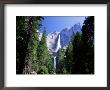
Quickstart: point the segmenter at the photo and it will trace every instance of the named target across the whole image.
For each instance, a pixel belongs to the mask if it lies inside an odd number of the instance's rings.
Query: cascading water
[[[60,39],[60,35],[59,33],[58,38],[57,45],[55,51],[55,53],[57,53],[59,49],[60,47],[61,49]],[[56,68],[56,55],[54,55],[54,68]]]
[[[57,46],[55,52],[57,52],[60,47],[61,49],[60,38],[60,33],[58,37]]]
[[[56,68],[56,56],[54,56],[54,68]]]

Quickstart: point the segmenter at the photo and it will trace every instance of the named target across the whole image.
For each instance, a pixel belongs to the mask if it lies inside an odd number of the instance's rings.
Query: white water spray
[[[61,49],[60,39],[60,35],[59,33],[58,38],[57,45],[55,51],[55,53],[57,53],[59,49],[60,47]],[[54,56],[54,68],[56,68],[56,56]]]
[[[56,52],[60,49],[58,48],[61,48],[60,39],[60,35],[59,33],[57,44],[57,48],[56,46],[55,52]]]
[[[54,68],[56,68],[56,56],[54,56]]]

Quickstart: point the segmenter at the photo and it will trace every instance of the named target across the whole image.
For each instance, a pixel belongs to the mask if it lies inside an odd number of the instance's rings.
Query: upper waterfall
[[[60,39],[60,35],[59,33],[58,38],[57,45],[55,51],[56,53],[60,47],[61,49]]]

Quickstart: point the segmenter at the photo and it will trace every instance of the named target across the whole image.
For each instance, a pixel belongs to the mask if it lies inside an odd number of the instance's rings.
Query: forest
[[[46,27],[44,27],[43,33],[40,41],[39,38],[39,31],[42,26],[42,21],[45,19],[41,16],[16,16],[16,74],[36,74],[34,75],[41,74],[94,74],[94,16],[88,16],[85,20],[81,29],[81,32],[77,32],[72,34],[71,40],[68,45],[66,49],[61,48],[58,50],[56,60],[57,60],[56,64],[56,68],[54,68],[54,64],[53,59],[54,61],[54,55],[48,49],[46,41],[46,35],[47,35],[46,31]]]

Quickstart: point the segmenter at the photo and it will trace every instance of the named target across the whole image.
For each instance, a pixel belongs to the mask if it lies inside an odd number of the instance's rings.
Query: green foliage
[[[32,16],[18,16],[20,17],[16,17],[16,31],[17,29],[16,34],[17,49],[16,56],[17,54],[16,61],[16,68],[17,72],[15,73],[20,74],[21,74],[26,72],[31,73],[31,71],[35,71],[39,73],[40,73],[40,72],[44,74],[47,73],[45,74],[49,73],[52,74],[54,70],[53,69],[53,56],[50,54],[49,53],[47,48],[46,39],[46,28],[44,28],[44,33],[43,33],[41,41],[39,41],[38,34],[39,29],[42,25],[41,26],[42,20],[43,18],[39,16],[38,17]]]
[[[93,74],[94,72],[94,17],[90,16],[92,17],[87,17],[85,21],[84,22],[84,23],[82,27],[82,32],[81,34],[77,32],[75,36],[74,35],[73,44],[74,48],[73,51],[73,55],[75,63],[74,68],[73,66],[74,71],[73,69],[72,73],[77,74]]]
[[[36,73],[39,74],[48,74],[48,68],[45,67],[47,66],[42,66],[38,69],[40,70]]]
[[[24,70],[25,66],[28,66],[32,68],[33,69],[37,68],[36,67],[35,63],[37,58],[36,55],[37,52],[36,51],[38,44],[39,40],[38,42],[38,33],[36,32],[36,28],[39,29],[41,25],[41,21],[42,17],[26,16],[17,16],[16,19],[16,45],[17,53],[16,51],[17,57],[16,56],[17,60],[16,65],[17,72],[15,73],[20,74],[24,73],[23,72],[23,68]]]
[[[87,18],[86,19],[84,22],[84,24],[82,28],[82,37],[81,37],[83,49],[82,47],[83,51],[82,49],[83,53],[83,58],[85,70],[84,68],[83,73],[88,73],[86,74],[91,73],[93,74],[94,72],[94,16],[91,16]]]
[[[56,60],[57,60],[56,67],[56,71],[54,67],[54,61],[53,63],[54,57],[53,53],[48,51],[46,40],[46,29],[44,26],[44,31],[41,39],[39,42],[39,30],[42,25],[42,23],[43,17],[39,16],[35,17],[36,16],[17,16],[16,19],[16,73],[18,74],[22,74],[25,72],[30,73],[33,71],[37,72],[37,74],[77,74],[93,74],[94,72],[94,17],[87,17],[83,24],[82,28],[82,32],[78,32],[74,33],[73,34],[71,41],[68,45],[66,49],[64,49],[60,48],[57,53]]]
[[[37,55],[38,58],[39,68],[42,66],[45,66],[47,69],[49,74],[52,74],[54,70],[53,69],[53,56],[49,53],[46,42],[46,29],[44,26],[44,31],[40,42],[39,43],[37,51],[38,52]],[[39,73],[39,70],[38,71]],[[42,70],[42,72],[43,72],[43,71]]]
[[[82,48],[81,43],[81,34],[78,32],[77,31],[75,35],[72,43],[74,48],[73,50],[74,64],[72,67],[72,73],[81,73],[80,69],[81,67],[82,58],[81,53],[82,49],[81,51]]]
[[[26,21],[27,17],[21,16],[17,16],[16,19],[16,73],[18,74],[22,74],[24,66],[25,58],[28,45],[29,39],[29,35],[30,37],[29,31],[26,26],[28,23],[28,21]]]
[[[82,32],[78,32],[74,33],[72,39],[72,43],[69,44],[66,50],[65,57],[66,55],[65,60],[66,75],[67,74],[71,73],[74,74],[93,74],[94,72],[94,17],[90,16],[92,17],[87,17],[82,27]]]
[[[47,65],[46,65],[48,69],[49,74],[54,74],[54,65],[53,61],[54,57],[53,59],[53,54],[48,53]]]
[[[57,62],[56,67],[56,73],[58,74],[62,74],[64,71],[64,54],[63,49],[60,48],[57,53],[57,57],[56,58]]]
[[[70,42],[66,50],[65,55],[65,67],[66,69],[65,70],[67,74],[70,74],[72,71],[72,66],[74,66],[74,62],[73,59],[74,61],[73,57],[74,59],[73,54],[73,46],[71,42]]]
[[[30,42],[28,44],[28,54],[29,60],[27,61],[30,61],[32,70],[36,71],[37,67],[38,69],[37,60],[37,49],[39,41],[38,34],[38,32],[36,30],[36,24],[37,18],[35,17],[33,17],[33,24],[32,31],[30,39]]]
[[[38,55],[37,53],[38,57],[39,65],[42,66],[42,65],[46,65],[46,61],[48,57],[48,51],[46,43],[46,31],[44,27],[44,31],[40,42],[39,43],[37,51],[38,51]]]
[[[29,31],[30,29],[30,36],[28,46],[27,50],[28,48],[25,60],[25,66],[24,71],[25,73],[25,68],[28,68],[28,71],[29,73],[33,71],[37,71],[38,66],[37,59],[37,51],[39,40],[38,36],[38,32],[37,32],[36,28],[39,28],[39,26],[38,26],[36,27],[36,23],[39,25],[40,25],[40,21],[38,24],[37,22],[41,20],[40,19],[40,18],[32,16],[33,17],[29,17],[29,22],[28,26],[30,26]]]

